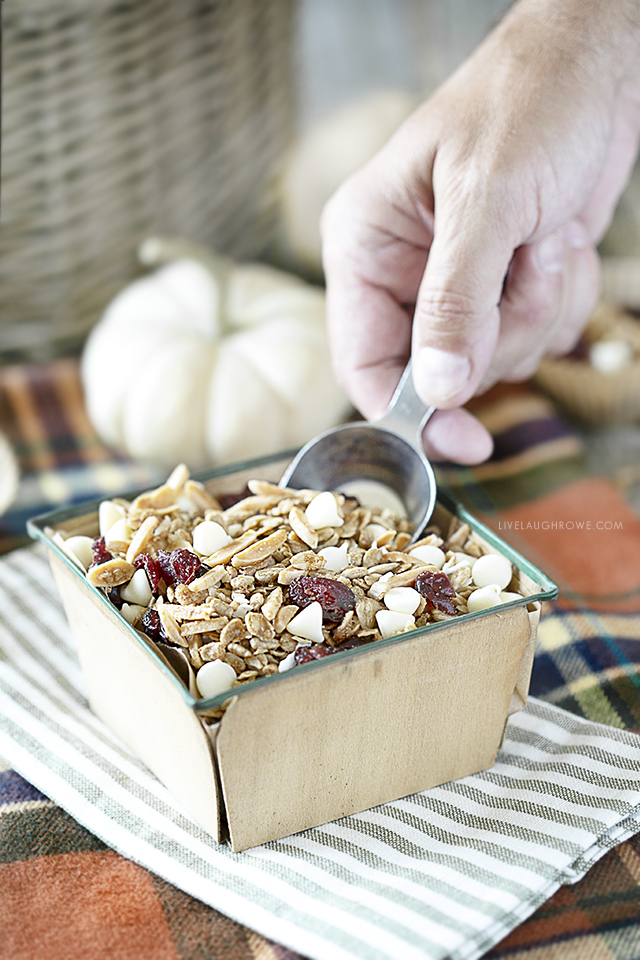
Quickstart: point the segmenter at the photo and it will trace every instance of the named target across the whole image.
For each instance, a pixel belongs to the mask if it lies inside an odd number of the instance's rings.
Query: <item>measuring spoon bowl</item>
[[[280,482],[281,487],[339,491],[357,496],[361,490],[370,492],[372,499],[365,501],[367,505],[381,505],[385,502],[394,507],[398,504],[413,526],[412,540],[418,539],[434,509],[437,491],[434,473],[422,447],[422,431],[434,408],[426,408],[415,392],[409,363],[404,372],[385,415],[377,422],[353,422],[331,428],[307,443],[299,452],[285,472]],[[374,503],[375,493],[383,488],[391,492],[391,497]]]

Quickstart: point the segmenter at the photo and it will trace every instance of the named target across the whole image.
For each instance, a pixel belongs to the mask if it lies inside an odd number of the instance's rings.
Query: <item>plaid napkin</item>
[[[0,554],[27,543],[26,522],[32,516],[60,506],[111,495],[125,490],[152,486],[164,479],[164,472],[109,451],[99,440],[85,411],[77,359],[66,358],[42,364],[0,366],[0,427],[11,444],[20,466],[20,485],[10,508],[0,519]]]
[[[496,766],[491,770],[238,854],[214,842],[114,735],[88,710],[70,636],[44,556],[34,548],[15,552],[0,561],[0,754],[20,773],[113,848],[183,890],[265,935],[318,960],[476,958],[508,934],[564,883],[576,882],[606,851],[640,830],[640,736],[585,720],[532,698],[525,711],[512,717]]]

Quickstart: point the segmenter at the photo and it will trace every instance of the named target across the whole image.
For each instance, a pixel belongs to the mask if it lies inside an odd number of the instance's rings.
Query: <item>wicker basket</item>
[[[601,302],[592,313],[585,334],[588,343],[610,340],[625,341],[633,353],[632,362],[611,372],[604,372],[594,367],[587,358],[544,358],[535,376],[535,381],[574,416],[588,423],[597,425],[640,422],[640,324],[622,306]]]
[[[111,297],[135,274],[135,247],[147,234],[181,234],[240,258],[257,256],[269,241],[275,221],[275,175],[290,134],[292,115],[291,51],[294,0],[13,0],[4,6],[4,53],[3,186],[0,238],[0,355],[30,354],[38,357],[76,347]]]

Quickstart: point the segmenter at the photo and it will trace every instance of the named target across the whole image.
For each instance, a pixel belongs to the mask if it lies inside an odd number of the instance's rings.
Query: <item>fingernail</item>
[[[583,249],[590,245],[590,238],[586,226],[579,220],[571,220],[562,230],[562,234],[567,245],[573,249]]]
[[[549,273],[558,273],[562,272],[564,264],[564,242],[558,233],[553,233],[538,244],[537,252],[538,262],[542,270]]]
[[[469,379],[471,370],[468,358],[432,347],[422,347],[415,361],[417,379],[423,385],[424,393],[434,405],[447,401],[459,393],[466,385]]]

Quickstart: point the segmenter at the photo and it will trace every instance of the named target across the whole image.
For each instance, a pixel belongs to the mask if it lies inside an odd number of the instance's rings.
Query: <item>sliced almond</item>
[[[245,662],[248,667],[258,670],[261,670],[267,666],[268,662],[265,654],[254,654],[245,658]]]
[[[158,604],[157,609],[163,629],[168,639],[179,646],[184,647],[188,647],[188,642],[183,638],[177,623],[165,604]]]
[[[291,527],[298,537],[314,551],[318,545],[318,532],[311,526],[302,510],[298,507],[294,506],[289,513],[288,520]]]
[[[281,488],[276,485],[263,480],[253,479],[248,482],[248,487],[252,494],[261,497],[267,497],[272,498],[277,502],[290,496],[295,495],[296,491],[285,488]]]
[[[159,522],[157,517],[149,516],[143,522],[135,534],[127,550],[126,559],[128,563],[132,563],[137,556],[144,551],[145,547],[152,536]]]
[[[135,513],[140,513],[146,510],[157,510],[173,506],[176,500],[176,489],[166,484],[139,496],[134,500],[131,506],[131,510]]]
[[[211,633],[220,631],[226,626],[229,621],[224,617],[217,617],[212,619],[187,621],[180,626],[180,632],[183,637],[194,636],[192,635]]]
[[[269,509],[278,503],[279,499],[272,496],[250,496],[240,501],[227,509],[223,514],[225,521],[231,523],[241,522],[257,514],[264,514]]]
[[[387,589],[391,589],[399,587],[409,586],[413,586],[419,574],[425,570],[429,569],[433,570],[433,567],[428,567],[424,565],[420,567],[416,566],[409,570],[391,577],[387,583]]]
[[[252,655],[253,651],[250,649],[239,643],[230,643],[226,648],[226,652],[233,654],[243,659]]]
[[[268,559],[280,548],[287,538],[287,530],[281,529],[265,538],[253,543],[247,548],[237,553],[233,556],[231,561],[234,567],[240,568],[247,567],[254,565]]]
[[[180,490],[189,479],[189,470],[185,464],[181,463],[175,467],[166,482],[165,486],[169,487],[174,490]]]
[[[191,480],[187,480],[184,485],[184,494],[191,502],[198,511],[203,514],[207,510],[213,510],[217,511],[221,510],[221,506],[218,500],[211,494],[206,489],[202,483]]]
[[[277,580],[279,585],[288,586],[295,579],[299,578],[302,574],[302,569],[291,566],[284,569],[278,574]]]
[[[245,620],[246,627],[251,635],[256,637],[263,642],[271,641],[275,635],[274,627],[262,613],[251,612],[246,615]]]
[[[245,669],[245,664],[244,659],[225,649],[221,654],[219,659],[220,659],[229,664],[234,670],[238,674],[242,673]]]
[[[289,622],[299,613],[299,608],[295,605],[286,605],[281,607],[276,616],[274,622],[274,629],[278,634],[284,631]]]
[[[206,619],[211,615],[212,611],[209,605],[203,604],[197,604],[176,604],[172,605],[171,613],[177,621],[200,619]]]
[[[224,648],[229,644],[239,642],[247,638],[247,630],[243,621],[238,618],[233,618],[222,631],[220,637],[220,643]]]
[[[394,549],[398,551],[404,551],[409,545],[411,541],[411,535],[405,532],[401,532],[397,534],[394,543]]]
[[[219,642],[211,642],[200,647],[198,652],[203,661],[211,661],[219,659],[224,651],[224,645]]]
[[[282,605],[283,601],[283,592],[280,586],[277,586],[271,593],[261,608],[261,612],[269,621],[273,621]]]
[[[224,575],[224,567],[219,565],[214,568],[192,582],[188,585],[188,589],[194,593],[203,590],[208,590],[218,585]]]
[[[326,559],[312,551],[303,551],[293,556],[291,560],[291,566],[305,570],[318,570],[326,568]]]
[[[376,625],[375,616],[378,610],[382,609],[382,605],[372,598],[364,597],[357,601],[355,611],[361,628],[374,629]]]
[[[365,576],[369,573],[369,570],[363,567],[357,566],[350,566],[340,571],[339,576],[349,580],[361,578]]]
[[[124,583],[130,580],[133,576],[135,572],[135,567],[130,563],[121,559],[115,558],[104,563],[91,567],[87,573],[87,580],[94,586],[104,588],[110,588]]]
[[[345,615],[342,621],[335,630],[334,637],[338,643],[346,639],[347,639],[357,633],[361,626],[359,620],[355,615],[353,610],[349,610]]]
[[[220,564],[227,564],[236,554],[241,552],[256,541],[257,537],[256,531],[250,530],[232,541],[204,559],[204,563],[208,566],[216,566]]]

